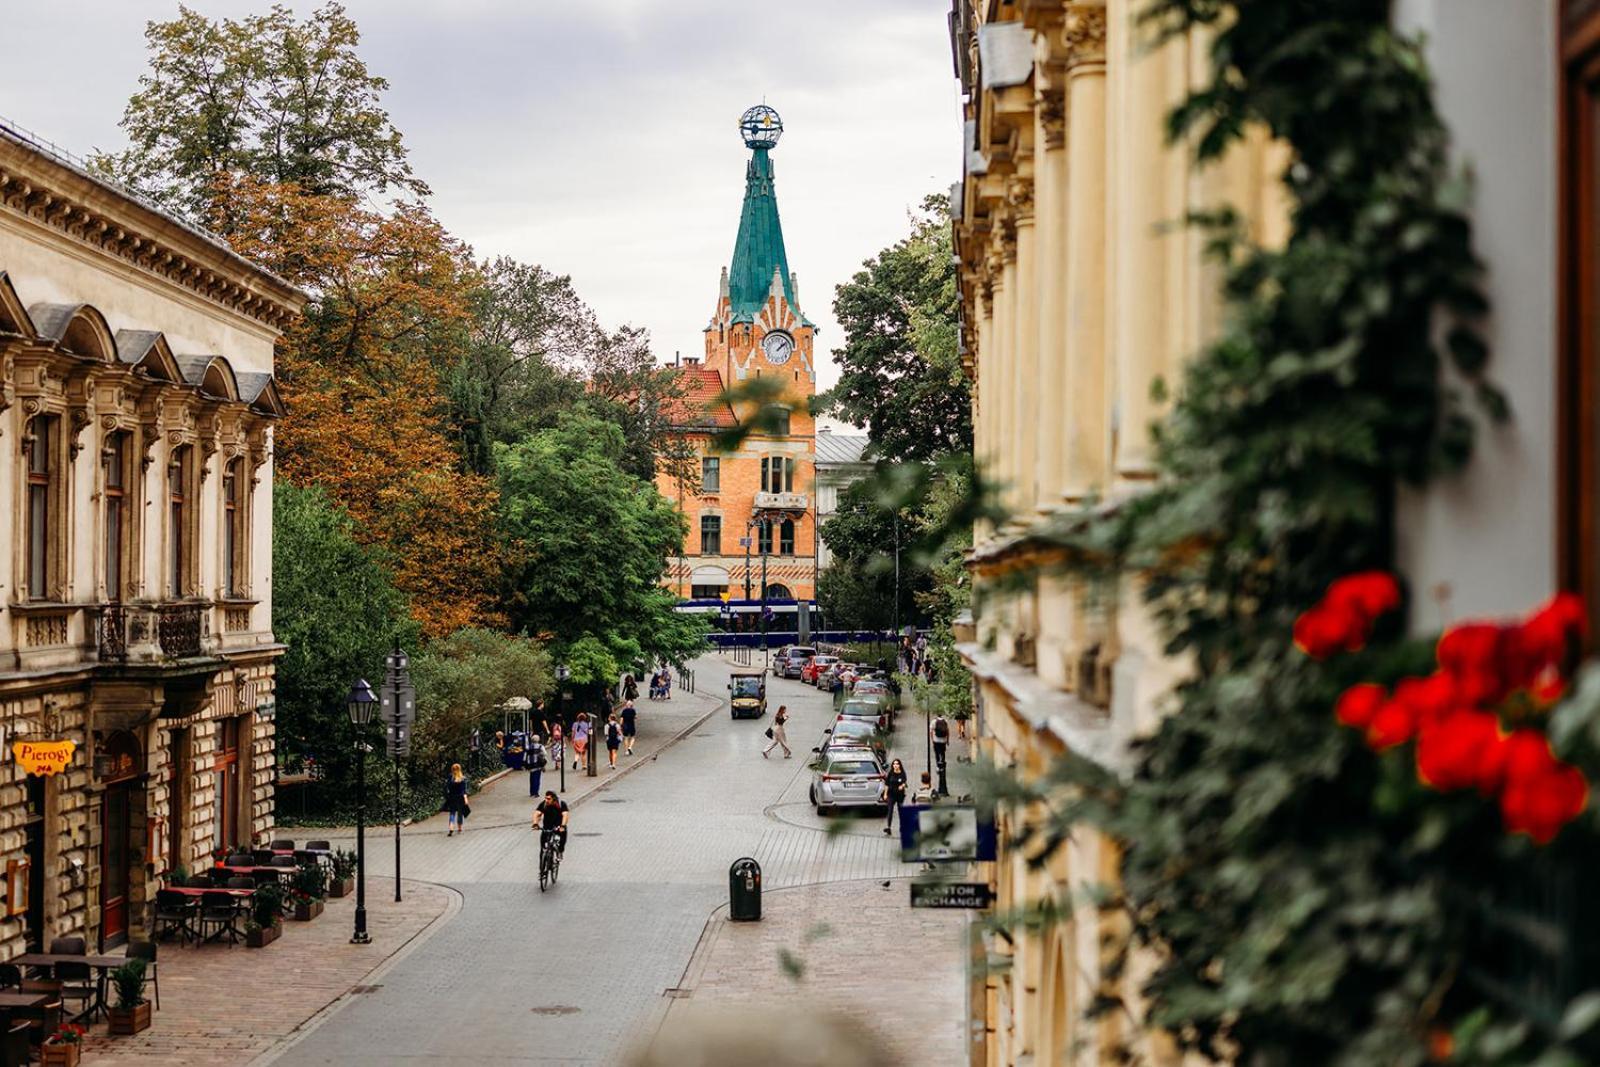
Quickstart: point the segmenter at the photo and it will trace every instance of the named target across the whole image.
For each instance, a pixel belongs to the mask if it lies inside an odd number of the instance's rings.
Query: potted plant
[[[294,920],[299,921],[308,921],[323,913],[323,900],[327,892],[327,876],[320,864],[313,863],[297,869],[291,887],[291,892],[294,903]]]
[[[151,1022],[151,1005],[144,996],[145,960],[133,959],[111,971],[110,978],[116,989],[117,1004],[109,1010],[109,1032],[113,1035],[133,1035],[149,1027]]]
[[[245,926],[247,947],[262,948],[280,936],[282,916],[285,905],[285,893],[277,883],[268,882],[257,887],[251,901],[251,914]]]
[[[356,855],[352,851],[340,849],[335,851],[332,860],[332,876],[328,896],[338,898],[351,894],[354,890],[356,867]]]
[[[85,1027],[75,1023],[67,1023],[60,1026],[55,1032],[48,1036],[40,1049],[40,1063],[46,1067],[76,1067],[80,1059],[82,1040],[86,1033]]]

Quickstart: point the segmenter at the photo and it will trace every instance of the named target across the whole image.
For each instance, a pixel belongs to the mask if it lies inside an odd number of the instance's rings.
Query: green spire
[[[785,300],[799,313],[788,266],[774,188],[773,169],[768,147],[759,145],[752,148],[752,155],[747,167],[747,184],[728,284],[733,321],[750,321],[766,302],[772,289],[774,272],[781,275]]]

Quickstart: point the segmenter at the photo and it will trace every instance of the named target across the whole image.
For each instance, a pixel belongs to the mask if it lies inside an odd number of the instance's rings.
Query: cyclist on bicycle
[[[570,817],[570,811],[566,802],[562,801],[554,790],[547,790],[541,803],[534,808],[532,819],[532,828],[541,831],[541,850],[553,834],[557,836],[556,844],[559,853],[564,855]]]

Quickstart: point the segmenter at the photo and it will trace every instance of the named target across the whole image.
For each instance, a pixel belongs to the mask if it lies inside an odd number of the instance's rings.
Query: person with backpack
[[[542,773],[547,765],[548,759],[545,747],[541,743],[540,735],[534,734],[529,737],[529,743],[525,754],[526,764],[529,770],[530,797],[537,797],[541,795],[540,788]]]
[[[605,739],[608,756],[609,765],[608,769],[614,771],[616,767],[617,754],[622,742],[622,728],[617,713],[612,712],[605,725]]]
[[[946,755],[950,737],[950,729],[948,720],[940,713],[932,720],[932,745],[935,763],[942,772],[946,766]]]

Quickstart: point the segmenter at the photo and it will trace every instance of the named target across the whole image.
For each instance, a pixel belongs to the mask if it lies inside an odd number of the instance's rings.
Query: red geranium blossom
[[[1419,725],[1428,725],[1438,720],[1456,708],[1461,701],[1454,678],[1442,672],[1437,672],[1424,678],[1404,678],[1397,684],[1394,694],[1394,700],[1405,704],[1413,710]]]
[[[1299,616],[1294,627],[1294,643],[1300,650],[1314,659],[1323,660],[1340,651],[1356,651],[1365,644],[1367,627],[1359,616],[1347,610],[1330,608],[1326,605],[1318,605]]]
[[[1324,605],[1352,612],[1369,624],[1382,615],[1397,608],[1400,603],[1400,588],[1393,575],[1382,571],[1369,571],[1354,574],[1338,579],[1331,584],[1323,600]]]
[[[1437,644],[1437,658],[1441,670],[1456,680],[1462,701],[1480,706],[1497,702],[1505,696],[1506,686],[1502,670],[1502,654],[1506,631],[1500,625],[1484,622],[1473,622],[1455,626],[1445,632]]]
[[[1369,746],[1375,751],[1383,751],[1408,741],[1415,735],[1418,727],[1418,717],[1414,707],[1397,699],[1390,699],[1378,709],[1367,728],[1366,737]]]
[[[1418,774],[1423,782],[1438,790],[1477,788],[1487,795],[1499,789],[1504,774],[1507,752],[1505,736],[1501,732],[1498,717],[1493,713],[1462,707],[1422,727],[1418,734],[1416,756]]]
[[[1389,695],[1383,686],[1373,683],[1361,683],[1348,688],[1340,697],[1335,706],[1335,717],[1341,724],[1363,730],[1368,726]]]

